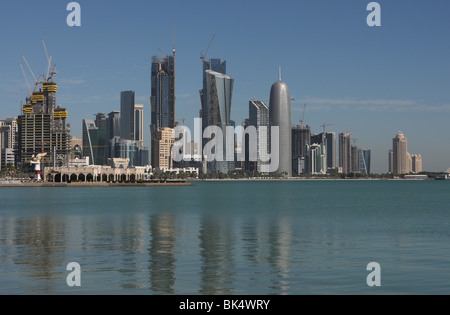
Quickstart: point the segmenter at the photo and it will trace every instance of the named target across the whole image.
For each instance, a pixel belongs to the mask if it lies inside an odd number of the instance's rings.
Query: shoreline
[[[176,186],[194,186],[194,184],[186,182],[169,182],[161,183],[157,182],[135,183],[58,183],[46,182],[40,183],[32,182],[10,183],[0,183],[0,188],[5,187],[58,187],[153,187]]]

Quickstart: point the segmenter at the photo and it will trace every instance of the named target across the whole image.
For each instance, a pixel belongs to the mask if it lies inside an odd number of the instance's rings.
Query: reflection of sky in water
[[[196,187],[111,189],[48,189],[45,195],[41,190],[28,190],[27,198],[16,199],[26,190],[12,189],[0,191],[3,202],[0,207],[0,262],[2,273],[0,280],[0,294],[29,293],[45,294],[49,293],[212,294],[247,294],[374,293],[366,287],[367,263],[378,260],[382,269],[382,286],[376,293],[448,293],[449,234],[450,214],[441,207],[450,197],[439,192],[440,187],[431,182],[419,187],[417,183],[398,183],[391,195],[385,186],[396,185],[389,182],[370,182],[366,183],[340,182],[276,183],[198,183]],[[82,288],[69,288],[66,284],[67,264],[73,261],[80,263],[82,270]],[[398,196],[406,196],[398,202]]]

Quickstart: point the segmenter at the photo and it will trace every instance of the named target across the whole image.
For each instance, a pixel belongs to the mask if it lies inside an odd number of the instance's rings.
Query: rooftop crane
[[[202,52],[201,55],[200,59],[204,62],[205,62],[206,56],[214,40],[216,35],[214,34],[211,40],[205,53],[203,54]]]
[[[26,82],[28,88],[29,94],[30,95],[32,94],[31,87],[27,78],[24,70],[22,64],[20,64],[20,67]]]
[[[158,49],[163,59],[165,58],[165,57],[161,49],[159,47]]]
[[[325,123],[320,126],[323,127],[323,136],[322,134],[323,143],[325,143],[326,139],[326,128],[327,126],[331,126],[334,124],[327,124]]]
[[[53,77],[57,72],[55,71],[56,65],[51,68],[51,66],[52,56],[49,57],[48,53],[44,40],[41,38],[42,43],[44,48],[44,50],[48,63],[47,73],[44,79],[48,81],[46,82],[51,82],[53,81]]]
[[[304,117],[306,108],[306,104],[304,104],[303,114],[302,115],[302,119],[300,120],[301,126],[302,128],[304,126],[303,121],[304,123]]]

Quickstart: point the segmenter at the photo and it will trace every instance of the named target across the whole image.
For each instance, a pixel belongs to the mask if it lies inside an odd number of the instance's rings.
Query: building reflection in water
[[[25,283],[31,287],[28,290],[39,293],[54,293],[62,272],[60,267],[64,265],[64,254],[66,246],[65,223],[56,217],[28,217],[17,219],[1,219],[0,225],[2,228],[1,238],[17,250],[14,252],[2,253],[2,255],[10,255],[9,259],[3,256],[1,260],[12,260],[16,266],[21,266],[20,271],[15,271],[31,279]],[[3,230],[4,224],[8,225],[8,228]]]
[[[271,288],[271,294],[287,294],[291,288],[292,248],[292,230],[291,223],[288,218],[278,217],[275,216],[270,219],[263,219],[255,218],[251,220],[247,219],[241,228],[242,255],[248,262],[248,274],[246,275],[250,288],[257,291],[263,288]],[[263,283],[268,280],[271,283]]]
[[[201,220],[199,229],[201,264],[200,294],[214,295],[219,294],[229,294],[233,293],[233,285],[235,274],[234,267],[233,246],[235,241],[232,234],[232,228],[229,217],[223,218],[205,216]]]
[[[150,257],[149,262],[150,280],[151,290],[156,293],[167,294],[174,294],[175,276],[175,267],[176,259],[174,253],[174,249],[176,241],[175,232],[175,217],[171,215],[155,215],[150,217],[149,228],[150,226],[150,242],[148,251]]]

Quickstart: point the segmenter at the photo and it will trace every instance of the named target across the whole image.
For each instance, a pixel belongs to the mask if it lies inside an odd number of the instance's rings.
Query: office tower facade
[[[327,169],[334,169],[336,166],[336,139],[335,132],[330,131],[325,133],[325,137],[324,138],[324,133],[321,133],[317,135],[311,135],[311,144],[315,143],[318,144],[324,144],[326,151],[327,165]]]
[[[408,160],[407,139],[401,131],[394,137],[393,142],[393,174],[397,175],[401,174],[405,174],[409,173]]]
[[[270,150],[269,145],[269,135],[270,129],[269,112],[269,108],[266,104],[261,101],[254,100],[249,102],[249,126],[253,126],[256,128],[257,140],[256,146],[257,152],[256,171],[261,174],[269,174],[269,163],[268,158]],[[250,139],[248,138],[245,142],[246,147],[251,147],[251,144],[249,143]]]
[[[172,168],[173,164],[173,160],[171,154],[171,149],[174,143],[173,133],[173,129],[168,127],[158,128],[155,135],[155,143],[159,145],[152,148],[152,159],[154,159],[152,166],[155,169],[168,169]]]
[[[208,124],[208,106],[209,108],[207,97],[208,83],[207,78],[208,76],[206,71],[212,71],[226,75],[226,61],[219,59],[210,59],[209,61],[203,60],[202,67],[203,67],[202,72],[202,89],[199,90],[200,95],[201,105],[200,116],[202,120],[202,135]],[[207,141],[208,143],[207,139],[203,139],[202,146],[202,151]]]
[[[107,145],[106,152],[106,158],[113,158],[114,154],[112,153],[111,140],[115,137],[120,137],[121,133],[120,132],[120,111],[113,111],[108,114],[108,116],[106,119],[106,143],[107,141],[106,147]]]
[[[134,167],[138,165],[139,159],[139,152],[138,143],[134,140],[130,140],[118,138],[113,138],[114,144],[113,146],[114,150],[114,158],[126,159],[130,160],[129,161],[128,167]]]
[[[371,174],[371,150],[363,149],[358,149],[358,172],[362,174],[367,174],[365,175]]]
[[[351,165],[352,161],[351,136],[349,133],[340,133],[339,136],[339,167],[341,167],[344,174],[350,173],[352,171],[352,167]]]
[[[279,127],[279,139],[272,139],[273,137],[271,132],[271,146],[273,141],[278,142],[279,160],[279,166],[277,171],[273,172],[275,174],[290,177],[292,176],[292,140],[291,117],[291,113],[290,94],[288,85],[281,80],[281,74],[279,80],[272,85],[270,95],[269,111],[270,125],[271,128],[275,126]],[[271,147],[271,153],[273,153],[273,147]]]
[[[142,148],[144,139],[143,132],[143,109],[144,105],[140,104],[136,104],[135,107],[135,111],[134,115],[135,123],[134,122],[135,129],[135,133],[134,131],[135,137],[135,141],[137,141],[140,148],[141,146]]]
[[[332,169],[336,168],[336,136],[335,132],[329,131],[330,132],[326,132],[326,138],[327,158],[327,168]]]
[[[422,164],[422,156],[419,154],[413,154],[415,155],[411,155],[412,163],[412,172],[417,174],[423,171]]]
[[[326,146],[322,143],[320,144],[314,143],[307,146],[307,157],[306,162],[307,160],[308,166],[307,164],[308,173],[313,175],[320,174],[326,174],[327,168],[326,150]]]
[[[357,146],[351,146],[351,171],[352,173],[356,173],[359,172],[359,160],[358,150],[359,150]]]
[[[293,172],[298,175],[307,173],[308,171],[307,164],[308,148],[311,144],[311,130],[308,125],[304,126],[305,125],[297,125],[292,128],[292,152],[293,168]]]
[[[82,133],[83,153],[83,157],[89,157],[89,161],[91,165],[106,165],[106,153],[107,147],[105,146],[106,140],[106,130],[98,128],[94,120],[83,119],[82,124]]]
[[[135,92],[133,91],[121,91],[120,114],[121,138],[128,140],[135,140]]]
[[[9,118],[0,122],[0,154],[3,158],[0,161],[0,169],[5,168],[7,164],[11,163],[15,167],[16,163],[15,162],[15,153],[17,149],[17,137],[18,129],[17,120],[14,118]],[[12,153],[13,158],[11,161],[11,154]]]
[[[71,158],[70,141],[70,128],[66,124],[66,120],[68,113],[66,109],[56,105],[56,95],[58,87],[53,80],[53,76],[54,72],[52,71],[51,76],[41,83],[40,89],[36,89],[30,96],[26,98],[26,104],[21,108],[22,113],[17,120],[18,127],[17,156],[17,163],[21,166],[28,166],[32,155],[44,152],[48,154],[41,160],[44,165],[67,166]]]
[[[151,95],[150,99],[151,105],[151,124],[150,128],[151,134],[151,165],[158,168],[161,163],[161,156],[157,153],[160,152],[160,147],[164,147],[166,143],[160,143],[162,134],[168,133],[167,128],[171,129],[175,128],[175,105],[176,101],[175,86],[175,58],[176,55],[174,47],[172,56],[167,56],[161,59],[154,55],[152,59],[151,82]]]
[[[388,153],[388,172],[389,174],[393,174],[393,150],[389,150]]]
[[[211,126],[215,126],[220,128],[222,132],[222,141],[218,140],[215,149],[215,160],[208,162],[208,171],[226,174],[231,171],[234,171],[234,157],[232,161],[227,161],[227,156],[234,156],[234,143],[228,143],[226,137],[226,127],[231,125],[231,109],[234,78],[211,70],[206,70],[207,80],[207,84],[205,92],[205,96],[207,116],[207,123],[206,127]],[[222,152],[220,156],[218,154]]]

